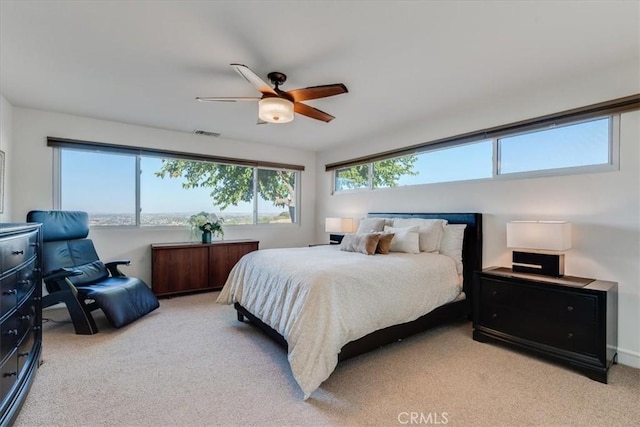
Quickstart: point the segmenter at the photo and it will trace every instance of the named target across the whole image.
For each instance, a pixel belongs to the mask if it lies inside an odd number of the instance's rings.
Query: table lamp
[[[507,247],[521,249],[532,249],[534,252],[514,250],[512,258],[512,271],[517,272],[532,273],[561,278],[564,274],[564,251],[571,248],[571,223],[564,221],[509,221],[507,225]]]
[[[325,232],[330,233],[342,233],[342,234],[329,234],[330,244],[340,244],[345,233],[350,233],[355,231],[355,226],[354,222],[352,218],[343,218],[331,217],[325,219]]]

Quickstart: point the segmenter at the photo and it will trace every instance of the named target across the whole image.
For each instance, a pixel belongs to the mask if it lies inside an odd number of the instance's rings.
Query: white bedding
[[[239,303],[283,336],[289,344],[288,358],[294,377],[302,389],[305,399],[326,380],[336,367],[340,350],[347,343],[382,328],[414,320],[440,306],[456,299],[462,291],[454,260],[446,255],[427,253],[414,254],[394,253],[372,256],[356,253],[340,251],[337,244],[305,248],[271,249],[256,251],[246,255],[235,265],[216,302],[226,304]]]

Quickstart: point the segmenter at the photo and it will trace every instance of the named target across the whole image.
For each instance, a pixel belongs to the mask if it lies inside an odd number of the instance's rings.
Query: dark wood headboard
[[[463,264],[463,289],[468,300],[472,299],[473,291],[474,272],[482,269],[483,238],[482,229],[482,213],[369,213],[367,217],[399,218],[445,219],[451,224],[466,224],[462,254]]]

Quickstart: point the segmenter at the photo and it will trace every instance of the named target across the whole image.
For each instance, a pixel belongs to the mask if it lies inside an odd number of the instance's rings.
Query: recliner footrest
[[[148,286],[142,280],[132,277],[110,277],[98,283],[92,284],[89,286],[78,286],[79,297],[86,298],[95,300],[112,326],[119,328],[128,324],[151,312],[159,307],[158,299]]]

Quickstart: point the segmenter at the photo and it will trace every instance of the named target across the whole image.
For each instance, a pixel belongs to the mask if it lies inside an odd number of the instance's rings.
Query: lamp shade
[[[507,223],[507,247],[515,248],[556,251],[563,251],[571,248],[571,223],[564,221],[511,221]]]
[[[331,217],[325,219],[325,232],[331,233],[335,232],[340,233],[350,233],[355,230],[353,218],[335,218]]]
[[[292,102],[286,99],[277,97],[267,97],[269,98],[264,98],[259,101],[259,110],[258,115],[261,120],[271,123],[284,123],[291,122],[294,117],[294,106]]]

